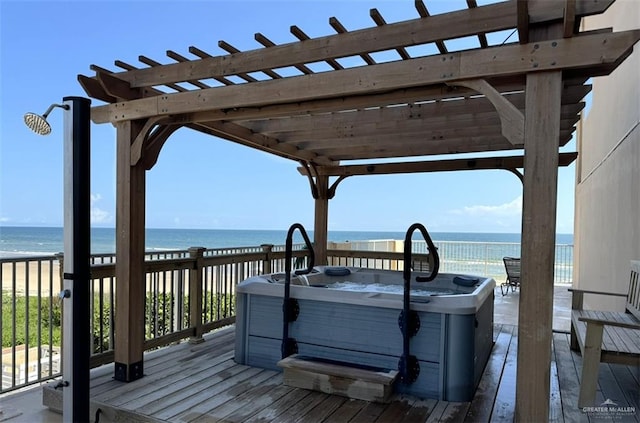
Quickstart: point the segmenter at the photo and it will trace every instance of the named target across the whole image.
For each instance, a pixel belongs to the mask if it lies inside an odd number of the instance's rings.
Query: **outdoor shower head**
[[[51,130],[51,126],[46,120],[48,116],[55,107],[59,107],[69,111],[69,105],[52,104],[46,111],[43,115],[39,115],[35,113],[29,112],[24,115],[24,122],[31,130],[40,135],[46,135],[50,134]]]
[[[24,115],[24,119],[25,123],[31,130],[40,135],[47,135],[51,132],[51,128],[50,124],[46,121],[46,117],[33,113],[29,112]]]

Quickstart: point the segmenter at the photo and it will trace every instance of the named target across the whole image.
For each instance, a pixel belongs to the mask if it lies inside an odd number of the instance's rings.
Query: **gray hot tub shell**
[[[289,325],[289,337],[296,339],[299,354],[378,368],[397,369],[402,352],[402,334],[398,324],[399,314],[403,306],[401,288],[398,293],[380,292],[371,284],[396,285],[403,286],[402,272],[354,268],[349,276],[327,276],[323,267],[317,267],[317,272],[303,277],[292,277],[291,296],[297,300],[299,311],[297,318]],[[425,273],[413,272],[411,285],[412,289],[431,288],[437,295],[412,295],[411,310],[417,312],[421,326],[410,342],[410,353],[418,358],[420,370],[416,381],[411,384],[396,383],[396,391],[427,398],[433,398],[451,401],[470,401],[488,359],[493,343],[493,295],[495,284],[494,279],[478,277],[477,285],[469,288],[453,284],[454,274],[441,274],[431,283],[417,283],[414,278]],[[281,359],[281,349],[283,322],[282,311],[284,288],[284,274],[273,274],[249,278],[237,286],[237,302],[235,361],[241,364],[278,370],[277,362]],[[347,291],[306,285],[322,286],[344,280],[364,284],[362,289]],[[442,295],[443,290],[448,290],[450,295]]]

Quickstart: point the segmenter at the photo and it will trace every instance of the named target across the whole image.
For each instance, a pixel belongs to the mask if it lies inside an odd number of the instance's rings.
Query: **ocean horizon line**
[[[272,229],[274,228],[239,228],[235,229],[225,228],[189,228],[167,227],[145,227],[145,230],[165,230],[178,231],[182,230],[189,231],[286,231],[290,228]],[[428,231],[435,233],[468,234],[494,234],[517,235],[521,235],[521,232],[495,231],[464,231],[443,230],[439,231]],[[327,232],[355,232],[378,233],[405,233],[406,229],[397,230],[387,229],[357,229],[353,230],[347,229],[331,229]],[[0,224],[0,230],[3,228],[35,228],[64,229],[64,226],[38,225],[14,225]],[[91,226],[91,229],[107,229],[116,230],[115,226]],[[563,232],[556,232],[556,235],[564,235],[573,236],[573,233]],[[313,232],[312,228],[307,232]]]
[[[145,228],[145,251],[156,252],[176,250],[185,250],[191,247],[203,247],[208,249],[241,248],[259,246],[263,244],[282,245],[286,243],[287,229],[191,229]],[[12,226],[0,226],[0,258],[58,254],[64,250],[64,231],[62,227],[39,226],[34,227]],[[520,244],[522,235],[518,233],[431,232],[431,237],[435,243],[442,242],[459,242],[471,244]],[[405,240],[406,231],[354,231],[330,230],[328,234],[328,242],[351,242]],[[91,227],[91,254],[113,254],[116,249],[115,227]],[[556,245],[573,245],[573,235],[564,234],[556,234]],[[300,232],[295,231],[293,243],[303,243]],[[420,234],[413,234],[412,240],[417,241],[421,239]],[[308,235],[312,237],[313,231]]]

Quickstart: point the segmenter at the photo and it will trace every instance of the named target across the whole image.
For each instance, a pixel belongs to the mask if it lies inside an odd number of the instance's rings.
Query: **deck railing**
[[[152,349],[188,338],[196,343],[207,332],[235,322],[235,287],[241,281],[253,275],[285,271],[285,246],[262,245],[255,247],[216,249],[194,248],[189,249],[148,253],[145,260],[146,288],[145,329],[145,349]],[[3,342],[2,359],[2,393],[60,376],[62,369],[61,349],[62,341],[62,306],[57,295],[62,289],[62,255],[34,257],[0,259],[0,279],[2,283],[2,310],[0,314],[0,336]],[[117,282],[115,274],[115,256],[111,254],[92,255],[90,290],[91,300],[91,366],[96,366],[114,361],[114,323]],[[505,277],[501,260],[492,245],[474,246],[473,253],[465,251],[465,243],[437,242],[441,257],[441,271],[490,275],[500,283]],[[333,248],[329,245],[328,260],[329,265],[345,265],[382,269],[403,270],[403,253],[384,251],[358,251]],[[559,246],[556,269],[564,272],[559,280],[570,284],[572,246]],[[300,244],[294,252],[294,267],[305,267],[305,252]],[[414,260],[428,261],[428,257],[420,252],[420,245],[414,245]],[[519,250],[515,249],[513,255],[519,255]],[[486,251],[483,256],[477,252]]]
[[[520,243],[514,243],[452,241],[434,241],[440,257],[440,272],[481,275],[493,278],[499,283],[503,282],[506,278],[503,257],[520,257]],[[378,240],[376,241],[355,241],[343,243],[331,243],[334,250],[338,250],[340,259],[330,264],[351,265],[367,267],[371,264],[375,264],[379,268],[384,268],[400,270],[402,266],[402,253],[394,259],[387,255],[386,261],[379,258],[375,259],[376,255],[384,254],[390,251],[401,252],[403,248],[403,242],[395,240]],[[554,284],[571,284],[573,280],[573,245],[563,244],[557,244],[555,248],[555,255]],[[412,242],[412,251],[419,253],[427,253],[426,243],[422,240]],[[366,255],[361,255],[363,262],[346,260],[346,258],[354,255],[353,251],[366,251]]]

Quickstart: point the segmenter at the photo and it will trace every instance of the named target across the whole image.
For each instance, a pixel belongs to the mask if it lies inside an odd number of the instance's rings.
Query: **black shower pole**
[[[63,266],[64,280],[61,296],[64,300],[63,327],[63,383],[64,387],[63,412],[63,422],[85,422],[90,420],[90,388],[89,365],[91,340],[90,335],[90,206],[90,100],[82,97],[63,97],[63,103],[68,106],[64,113],[64,262]]]

